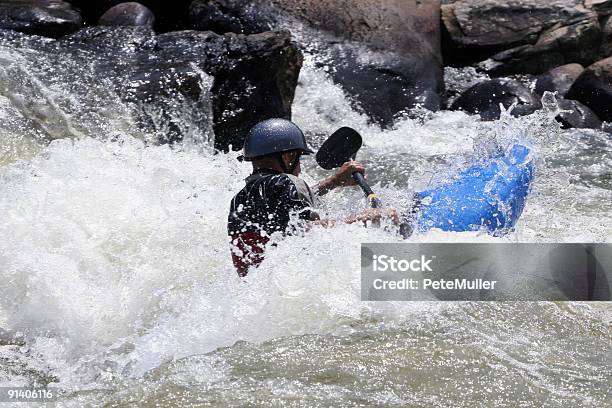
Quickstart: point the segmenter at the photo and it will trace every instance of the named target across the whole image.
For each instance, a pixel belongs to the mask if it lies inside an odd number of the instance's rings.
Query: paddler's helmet
[[[292,122],[284,119],[277,118],[263,121],[255,125],[249,132],[244,143],[243,154],[242,159],[249,161],[266,156],[270,156],[284,152],[293,151],[300,151],[303,155],[312,154],[313,152],[308,146],[304,135],[300,128]]]

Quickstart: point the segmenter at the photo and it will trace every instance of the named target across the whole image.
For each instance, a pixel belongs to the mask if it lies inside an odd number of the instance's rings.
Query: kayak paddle
[[[349,127],[342,127],[336,131],[325,141],[316,154],[316,161],[324,169],[329,170],[340,167],[346,162],[350,160],[354,160],[362,144],[362,137],[357,131]],[[356,172],[352,174],[356,182],[361,188],[369,201],[372,208],[377,208],[382,207],[382,204],[365,180],[363,174]]]

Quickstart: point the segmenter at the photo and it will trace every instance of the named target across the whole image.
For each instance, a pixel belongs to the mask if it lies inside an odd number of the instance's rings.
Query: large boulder
[[[595,10],[599,15],[607,15],[612,14],[612,0],[584,0],[585,7]]]
[[[99,25],[112,26],[140,26],[153,27],[155,21],[155,17],[151,10],[139,3],[135,2],[125,2],[112,7],[101,16],[98,22]]]
[[[535,92],[542,96],[546,91],[555,92],[560,96],[565,96],[574,82],[584,70],[583,66],[579,64],[569,64],[557,67],[537,77],[535,85]]]
[[[151,10],[156,17],[155,24],[155,28],[158,32],[162,32],[186,29],[190,28],[188,17],[189,4],[193,0],[138,0],[138,2]],[[92,25],[96,25],[101,16],[108,10],[113,7],[126,1],[127,0],[65,0],[80,9],[87,24]]]
[[[483,120],[494,120],[499,119],[501,113],[500,104],[506,109],[516,103],[515,107],[511,112],[512,115],[519,116],[530,114],[536,110],[541,108],[541,104],[538,98],[531,94],[529,90],[518,82],[510,79],[495,79],[481,82],[473,86],[464,92],[460,97],[456,99],[451,108],[455,110],[462,110],[474,114],[479,114]]]
[[[473,63],[490,58],[482,67],[493,75],[502,75],[520,73],[539,74],[557,66],[570,63],[589,65],[601,57],[602,34],[600,19],[609,1],[556,0],[544,2],[537,0],[516,0],[512,1],[492,0],[458,0],[442,6],[442,17],[445,29],[445,46],[447,62]]]
[[[78,30],[82,24],[82,19],[78,10],[73,7],[68,3],[61,0],[2,0],[0,3],[0,29],[8,29],[30,34],[38,35],[55,38]]]
[[[197,110],[206,111],[210,106],[216,148],[226,150],[231,145],[236,149],[240,149],[247,132],[258,121],[272,117],[291,118],[291,106],[301,66],[302,57],[290,33],[285,31],[260,33],[255,35],[217,34],[210,32],[182,31],[155,35],[150,29],[127,27],[92,27],[61,39],[60,44],[72,52],[79,51],[95,57],[94,65],[100,77],[112,80],[121,96],[128,102],[147,104],[156,108],[156,115],[166,119],[167,129],[160,142],[173,142],[181,139],[189,130],[183,128],[176,111],[182,111],[185,104],[193,106]],[[214,78],[211,84],[207,84],[203,75]]]
[[[608,122],[612,122],[612,56],[595,63],[587,68],[578,78],[571,87],[566,96],[569,99],[577,100],[590,108],[598,115],[600,119]]]
[[[557,101],[558,105],[561,111],[555,119],[562,124],[562,128],[583,128],[600,129],[602,125],[602,122],[592,110],[580,102],[573,100],[568,100],[558,96]]]
[[[579,63],[585,65],[589,65],[599,57],[602,43],[602,31],[597,16],[593,13],[592,17],[570,25],[556,26],[542,33],[535,44],[524,45],[500,52],[494,55],[482,65],[490,75],[503,75],[521,73],[538,74],[559,65],[570,63]]]
[[[213,97],[213,113],[216,148],[226,150],[231,144],[235,150],[242,148],[243,141],[250,128],[259,121],[273,117],[291,118],[291,108],[302,62],[302,55],[289,32],[279,31],[247,35],[229,33],[222,36],[209,32],[184,31],[163,34],[158,37],[158,47],[161,53],[169,58],[177,58],[195,63],[205,72],[215,78],[212,89]]]
[[[603,36],[600,55],[607,56],[612,55],[612,14],[603,20],[602,25],[602,38]]]
[[[349,94],[354,102],[374,120],[384,125],[391,124],[398,113],[420,105],[432,110],[440,109],[442,103],[440,95],[443,91],[442,63],[440,43],[439,1],[395,0],[290,0],[276,1],[254,0],[247,1],[229,0],[195,0],[191,6],[191,20],[196,28],[213,30],[219,32],[235,31],[249,33],[292,25],[303,26],[298,35],[298,40],[305,50],[312,50],[319,64],[328,66],[331,78]]]

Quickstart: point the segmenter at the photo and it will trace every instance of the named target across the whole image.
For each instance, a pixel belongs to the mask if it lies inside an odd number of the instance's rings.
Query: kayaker
[[[321,219],[316,210],[319,205],[319,197],[338,187],[355,185],[352,174],[358,172],[365,173],[365,168],[361,163],[354,161],[347,162],[332,176],[320,182],[313,189],[299,177],[301,171],[300,156],[313,154],[300,128],[290,121],[283,119],[270,119],[259,123],[251,129],[245,140],[242,159],[252,162],[254,172],[245,180],[247,185],[232,199],[228,220],[228,234],[231,240],[233,262],[240,276],[246,276],[249,267],[257,267],[262,262],[265,246],[273,233],[292,234],[312,223],[328,227],[335,225],[338,221],[351,224],[358,221],[378,223],[383,218],[390,218],[396,225],[399,221],[395,209],[370,209],[341,220]]]

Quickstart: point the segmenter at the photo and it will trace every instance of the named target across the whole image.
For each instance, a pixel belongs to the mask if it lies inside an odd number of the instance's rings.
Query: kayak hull
[[[492,158],[483,163],[474,165],[460,173],[454,181],[417,194],[421,203],[416,222],[417,230],[423,232],[432,229],[457,232],[485,230],[494,235],[502,235],[512,230],[522,213],[533,180],[535,167],[528,147],[516,143],[505,153]]]

